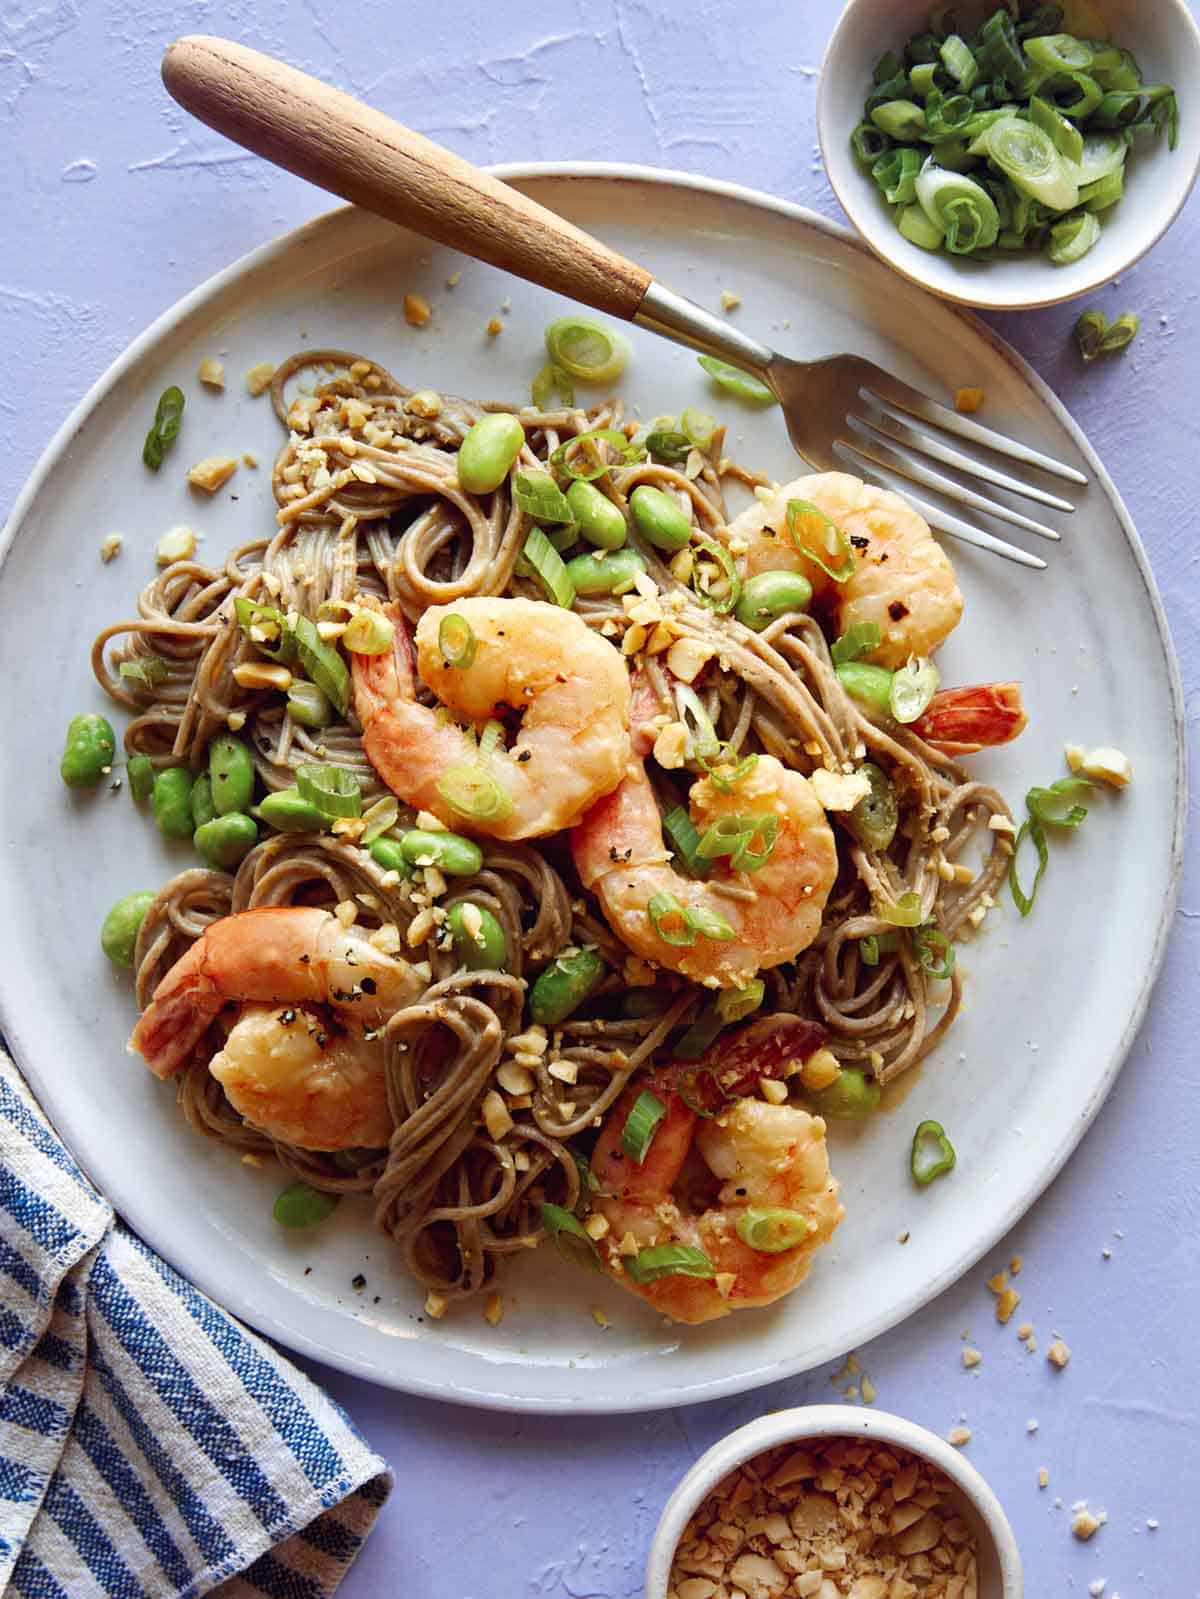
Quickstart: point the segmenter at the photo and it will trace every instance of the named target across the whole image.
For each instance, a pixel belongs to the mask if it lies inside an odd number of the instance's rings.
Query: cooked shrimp
[[[381,656],[353,656],[355,702],[368,758],[389,786],[406,802],[435,814],[447,824],[507,840],[541,837],[573,824],[593,801],[617,787],[630,757],[628,672],[619,652],[575,614],[549,603],[516,598],[473,597],[425,610],[415,631],[419,677],[449,711],[473,726],[465,730],[436,708],[418,703],[412,653],[402,617],[394,607],[387,612],[396,624],[394,652]],[[498,801],[491,816],[463,813],[445,798],[447,774],[458,781],[482,778]],[[507,708],[522,713],[521,727],[510,750],[501,743],[486,752],[476,744],[475,733]],[[467,663],[451,666],[438,642],[441,624],[453,615],[467,625],[472,642]]]
[[[334,1031],[325,1016],[301,1007],[244,1005],[220,1052],[210,1062],[211,1075],[220,1081],[231,1104],[252,1125],[281,1141],[309,1150],[330,1151],[352,1148],[378,1148],[386,1145],[393,1129],[386,1088],[383,1034],[353,1026],[345,1031]]]
[[[133,1032],[129,1047],[144,1056],[154,1074],[165,1078],[184,1064],[211,1021],[230,1003],[329,1005],[337,1015],[374,1029],[424,991],[425,983],[407,963],[375,949],[361,929],[344,927],[333,913],[312,907],[290,906],[250,909],[214,922],[163,977]]]
[[[766,754],[725,792],[709,777],[694,783],[689,796],[690,817],[701,834],[721,818],[777,819],[778,831],[768,858],[756,870],[731,871],[718,861],[709,881],[685,877],[671,866],[657,803],[643,770],[627,777],[613,793],[596,803],[572,834],[572,852],[583,885],[595,893],[612,930],[634,953],[711,987],[744,986],[759,969],[780,965],[810,945],[820,929],[822,912],[838,871],[834,835],[807,779]],[[756,833],[750,847],[765,850],[767,836]]]
[[[589,1163],[599,1186],[593,1206],[610,1224],[600,1256],[618,1283],[680,1322],[700,1323],[739,1309],[768,1305],[789,1292],[807,1276],[815,1253],[830,1237],[844,1213],[827,1159],[824,1121],[795,1106],[739,1097],[712,1119],[700,1119],[672,1086],[669,1070],[629,1087],[610,1113]],[[638,1283],[627,1269],[633,1253],[671,1244],[699,1249],[711,1264],[712,1277],[671,1274]],[[646,1086],[663,1102],[665,1111],[640,1166],[622,1147],[621,1133],[633,1105]],[[738,1231],[739,1221],[746,1230],[761,1206],[792,1213],[778,1220],[801,1241],[773,1252],[753,1248]],[[789,1022],[772,1017],[773,1031],[787,1033]],[[796,1019],[790,1026],[804,1030],[811,1025]]]
[[[735,551],[744,542],[744,576],[780,568],[801,571],[814,586],[814,609],[823,612],[835,637],[857,622],[874,622],[881,630],[881,643],[865,657],[888,668],[900,667],[911,655],[928,656],[942,643],[960,620],[964,602],[950,561],[917,511],[898,494],[872,486],[847,473],[831,472],[802,477],[785,484],[735,517],[729,530]],[[838,584],[797,548],[788,533],[787,505],[796,500],[806,501],[825,514],[848,539],[855,556],[855,570],[845,583]]]
[[[911,726],[914,732],[947,755],[960,756],[1012,741],[1024,730],[1028,719],[1022,704],[1020,683],[1004,682],[952,688],[935,693],[926,710]]]

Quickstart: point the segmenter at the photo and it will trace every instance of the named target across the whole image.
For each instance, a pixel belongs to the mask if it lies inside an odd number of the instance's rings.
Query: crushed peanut
[[[983,406],[985,398],[985,391],[979,387],[965,387],[957,390],[955,396],[955,409],[961,413],[975,413]]]
[[[1020,1295],[1015,1289],[1008,1287],[999,1294],[996,1301],[995,1312],[997,1321],[1004,1325],[1008,1322],[1020,1301]]]
[[[493,1327],[497,1326],[503,1318],[503,1302],[499,1293],[492,1292],[487,1298],[483,1312],[484,1319]]]
[[[1049,1483],[1049,1473],[1047,1468],[1043,1466],[1038,1469],[1037,1478],[1037,1482],[1039,1489],[1044,1489],[1048,1487]]]
[[[742,303],[742,299],[739,293],[728,290],[723,290],[721,296],[721,304],[723,309],[727,312],[738,308]]]
[[[168,530],[158,541],[155,552],[157,564],[164,567],[172,564],[176,561],[190,559],[195,551],[197,540],[194,530],[184,525],[178,525]]]
[[[514,1125],[512,1117],[500,1094],[492,1089],[484,1098],[482,1106],[482,1115],[490,1137],[496,1142],[501,1141]]]
[[[776,1079],[763,1076],[760,1080],[760,1091],[763,1099],[769,1103],[777,1105],[785,1103],[788,1098],[788,1090],[786,1084]]]
[[[254,397],[260,396],[270,386],[276,370],[274,363],[264,361],[254,365],[245,374],[245,380],[248,391]]]
[[[1071,1357],[1071,1351],[1062,1339],[1057,1339],[1047,1349],[1046,1356],[1047,1360],[1060,1370],[1066,1367]]]
[[[204,385],[219,390],[223,390],[225,386],[225,370],[224,363],[215,357],[207,357],[200,362],[197,373],[198,380]]]
[[[1072,770],[1082,777],[1103,782],[1115,787],[1122,788],[1128,785],[1133,775],[1132,763],[1127,755],[1114,747],[1100,747],[1084,753]]]
[[[961,1358],[963,1367],[967,1369],[972,1369],[979,1366],[983,1359],[981,1351],[974,1347],[968,1346],[962,1350]]]
[[[848,774],[833,773],[820,766],[811,773],[810,783],[818,801],[826,811],[848,812],[854,809],[856,805],[870,793],[870,780],[859,771]]]
[[[970,1442],[972,1435],[970,1428],[964,1425],[959,1425],[952,1428],[947,1434],[947,1441],[955,1447],[963,1447]]]
[[[591,1315],[593,1320],[598,1327],[602,1329],[607,1329],[610,1324],[607,1316],[602,1307],[596,1306],[591,1307]]]
[[[278,664],[259,661],[248,661],[240,663],[233,668],[232,675],[239,686],[249,689],[274,689],[282,692],[287,690],[293,682],[292,672],[286,667]]]
[[[668,770],[682,768],[685,763],[688,738],[687,729],[681,721],[670,722],[658,735],[653,746],[654,758],[658,765]]]
[[[235,456],[212,456],[203,459],[190,468],[187,474],[188,483],[210,494],[214,493],[228,481],[237,469],[238,462]]]
[[[493,338],[499,335],[503,328],[503,324],[499,317],[493,316],[486,325],[485,331],[488,337]]]
[[[108,565],[119,553],[123,544],[122,536],[115,533],[109,533],[101,543],[99,551],[102,562]]]
[[[403,312],[406,322],[412,327],[423,327],[429,322],[433,314],[433,308],[424,296],[416,293],[406,293],[403,298]]]
[[[439,1319],[444,1316],[447,1308],[447,1301],[445,1297],[431,1290],[427,1295],[424,1305],[425,1314],[434,1319]]]
[[[969,1525],[958,1513],[953,1485],[942,1472],[902,1449],[850,1437],[779,1447],[749,1461],[724,1478],[695,1512],[674,1552],[667,1599],[867,1599],[978,1599],[977,1549]]]
[[[827,1087],[837,1080],[841,1070],[840,1063],[828,1048],[821,1047],[812,1053],[803,1064],[799,1073],[802,1086],[811,1091],[816,1091]]]
[[[1104,1515],[1096,1516],[1084,1503],[1076,1507],[1070,1526],[1071,1533],[1081,1541],[1089,1541],[1107,1519]]]

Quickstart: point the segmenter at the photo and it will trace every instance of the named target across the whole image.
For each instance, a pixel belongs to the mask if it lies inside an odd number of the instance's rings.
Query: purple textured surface
[[[574,1],[545,14],[478,3],[421,10],[362,0],[0,0],[0,196],[8,223],[0,270],[0,510],[4,510],[64,414],[134,334],[185,291],[242,252],[328,207],[326,197],[229,146],[170,103],[157,79],[160,51],[179,32],[224,33],[336,81],[475,160],[620,159],[680,167],[770,190],[837,216],[815,149],[815,74],[838,1],[704,0],[683,9],[655,0]],[[1062,1176],[993,1258],[996,1266],[1020,1252],[1022,1305],[1008,1328],[997,1327],[980,1268],[903,1326],[856,1353],[884,1405],[943,1432],[964,1418],[973,1433],[968,1452],[1002,1497],[1022,1545],[1030,1596],[1081,1593],[1103,1577],[1107,1599],[1200,1594],[1200,1411],[1194,1393],[1194,1322],[1200,1307],[1200,1078],[1195,1047],[1200,883],[1189,859],[1173,938],[1148,1021],[1109,1103]],[[625,1599],[640,1592],[645,1552],[662,1503],[686,1466],[720,1434],[767,1409],[833,1397],[827,1370],[731,1401],[642,1418],[551,1420],[485,1414],[417,1401],[311,1366],[395,1467],[399,1488],[343,1590],[348,1599],[399,1592],[407,1599],[484,1599],[499,1594]],[[1140,341],[1123,359],[1083,370],[1068,338],[1078,305],[995,321],[1064,399],[1108,464],[1149,549],[1180,654],[1191,731],[1200,679],[1194,538],[1200,443],[1200,208],[1193,199],[1171,232],[1143,264],[1095,298],[1111,314],[1134,307],[1143,319]],[[1086,1546],[1069,1535],[1070,1506],[1083,1497],[1110,1519]],[[1043,1357],[1055,1329],[1074,1355],[1060,1374]],[[1026,1356],[1013,1329],[1023,1317],[1035,1323],[1040,1350]],[[969,1373],[959,1358],[965,1329],[985,1359]],[[1200,87],[1184,84],[1186,115]]]

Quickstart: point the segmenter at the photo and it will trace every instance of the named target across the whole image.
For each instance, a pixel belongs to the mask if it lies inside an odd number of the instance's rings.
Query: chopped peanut
[[[406,293],[403,298],[403,312],[406,322],[412,327],[423,327],[429,322],[433,314],[433,308],[424,296],[416,293]]]
[[[492,1327],[497,1326],[503,1318],[503,1302],[499,1293],[492,1292],[486,1300],[483,1312],[484,1318]]]
[[[981,1364],[983,1357],[981,1351],[971,1346],[967,1346],[962,1351],[962,1363],[965,1369],[973,1369]]]
[[[105,537],[100,546],[100,558],[104,564],[109,564],[119,553],[124,542],[119,534],[112,533]]]
[[[275,364],[263,361],[254,365],[245,373],[245,380],[248,391],[251,395],[256,397],[262,394],[270,385],[275,375]]]
[[[240,662],[233,668],[232,675],[239,686],[249,689],[275,689],[282,692],[287,690],[293,682],[293,675],[287,667],[277,664],[259,661]]]
[[[168,566],[177,561],[189,559],[194,554],[197,540],[194,530],[184,525],[179,525],[168,530],[159,540],[156,546],[156,561],[159,566]]]
[[[508,1109],[499,1093],[492,1089],[484,1098],[482,1108],[483,1119],[490,1137],[496,1142],[502,1140],[511,1129],[514,1124]]]
[[[1004,1325],[1008,1322],[1020,1301],[1020,1296],[1015,1289],[1008,1287],[998,1295],[995,1309],[997,1321]]]
[[[723,290],[721,296],[721,304],[723,309],[727,312],[738,308],[742,303],[742,299],[739,293],[727,290]]]
[[[431,1290],[427,1295],[424,1305],[424,1312],[433,1319],[439,1319],[444,1316],[447,1308],[447,1301],[445,1297]]]
[[[1066,1367],[1071,1357],[1071,1351],[1062,1339],[1056,1339],[1048,1348],[1046,1354],[1047,1360],[1060,1370]]]
[[[1132,779],[1133,773],[1131,760],[1121,751],[1112,747],[1100,747],[1086,753],[1079,764],[1078,774],[1086,778],[1102,782],[1120,788],[1127,786]]]
[[[985,400],[985,391],[978,387],[965,387],[957,390],[955,396],[955,409],[961,413],[974,413],[981,409]]]
[[[499,317],[492,317],[486,325],[485,331],[488,337],[494,338],[500,334],[503,329],[503,324]]]
[[[207,357],[200,362],[197,374],[199,381],[206,386],[219,390],[223,390],[225,386],[225,368],[223,362],[213,357]]]
[[[213,456],[205,458],[194,465],[187,473],[187,480],[194,486],[210,494],[214,493],[227,482],[237,469],[238,462],[235,456]]]
[[[804,1063],[800,1072],[800,1079],[803,1086],[810,1091],[816,1091],[830,1086],[840,1075],[841,1067],[836,1057],[825,1047],[816,1050]]]

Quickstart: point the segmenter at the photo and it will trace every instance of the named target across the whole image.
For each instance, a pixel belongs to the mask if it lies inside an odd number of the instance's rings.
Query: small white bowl
[[[684,1476],[664,1508],[651,1544],[644,1599],[665,1599],[673,1556],[689,1519],[708,1493],[732,1470],[766,1450],[783,1445],[837,1437],[867,1439],[904,1448],[941,1470],[955,1485],[959,1494],[958,1512],[975,1533],[978,1549],[979,1599],[1022,1599],[1024,1590],[1021,1563],[1013,1531],[995,1494],[962,1453],[926,1429],[891,1413],[856,1406],[832,1405],[803,1407],[766,1415],[731,1433],[708,1450]]]
[[[1075,264],[1057,267],[1040,253],[979,262],[921,249],[899,234],[889,207],[869,174],[858,168],[849,140],[860,119],[877,60],[927,25],[930,0],[849,0],[826,50],[818,91],[817,125],[826,171],[838,201],[871,248],[902,275],[948,300],[982,309],[1015,310],[1052,305],[1096,289],[1134,264],[1166,231],[1188,197],[1200,168],[1200,30],[1184,0],[1095,0],[1110,27],[1113,42],[1131,48],[1147,81],[1172,83],[1180,100],[1180,128],[1177,149],[1169,150],[1165,135],[1141,135],[1129,158],[1128,180],[1122,201],[1102,216],[1099,242]]]

